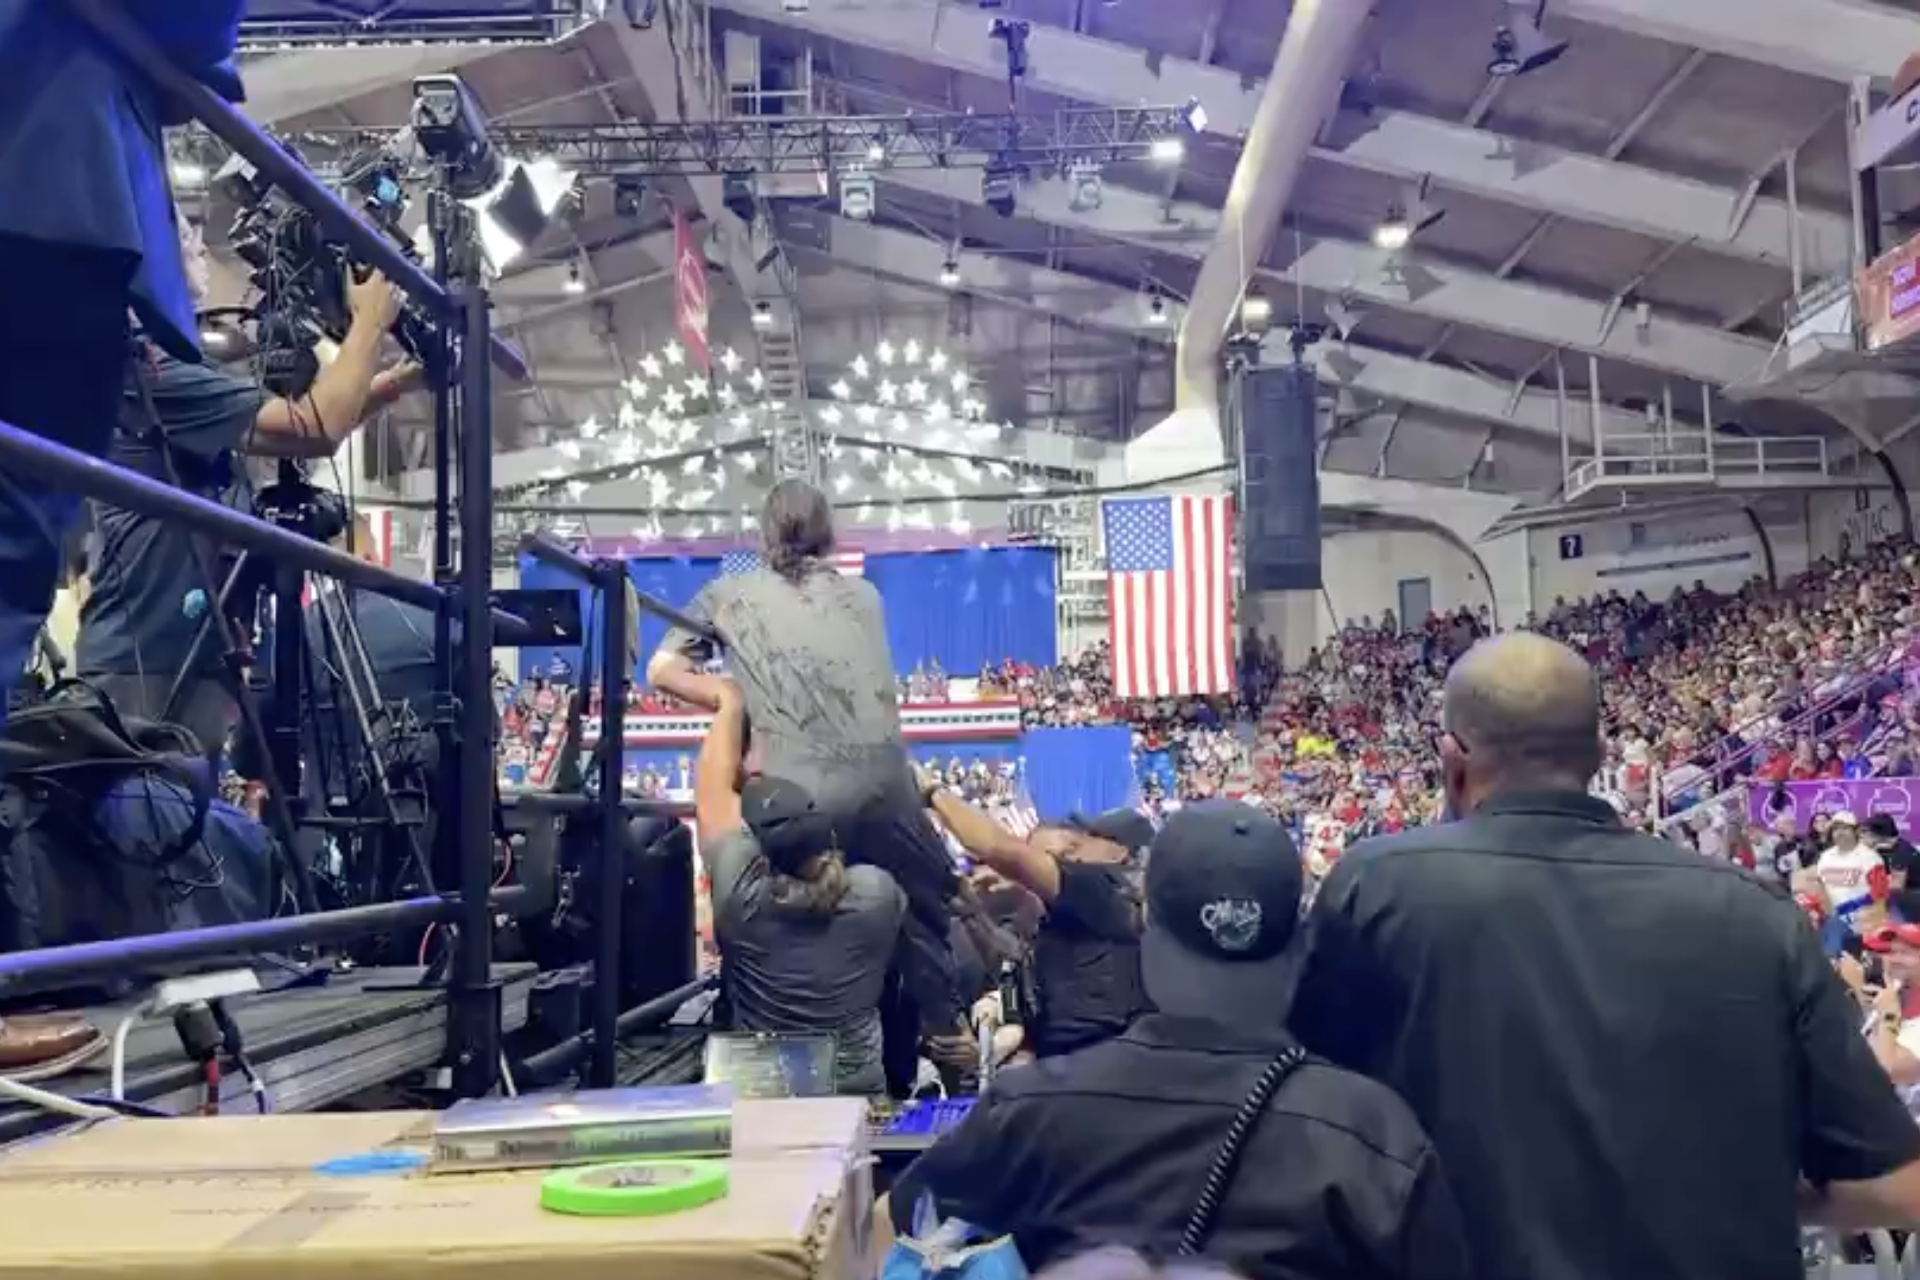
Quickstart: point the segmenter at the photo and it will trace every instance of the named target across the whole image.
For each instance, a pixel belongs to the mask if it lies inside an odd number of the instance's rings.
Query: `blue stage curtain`
[[[1026,785],[1035,810],[1044,821],[1058,822],[1075,813],[1090,815],[1131,804],[1136,790],[1131,757],[1131,729],[1121,726],[1029,729],[1023,738]]]
[[[628,561],[629,575],[636,588],[673,606],[684,608],[719,571],[718,558],[653,558]],[[602,620],[593,594],[585,588],[579,588],[587,631],[586,661],[577,648],[528,647],[521,650],[521,678],[551,674],[556,656],[572,670],[577,683],[584,668],[597,664]],[[524,589],[539,590],[560,589],[576,585],[572,578],[542,563],[522,557],[521,584]],[[666,623],[643,611],[639,631],[639,662],[634,679],[639,680],[647,662],[667,632]]]
[[[1015,547],[868,556],[865,570],[884,603],[888,639],[895,665],[902,674],[934,661],[949,675],[972,676],[985,666],[1011,659],[1034,665],[1050,665],[1057,660],[1055,551],[1050,548]]]

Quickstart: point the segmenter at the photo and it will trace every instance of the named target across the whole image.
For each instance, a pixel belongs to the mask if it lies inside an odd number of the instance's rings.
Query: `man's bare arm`
[[[715,716],[704,741],[695,767],[694,786],[695,818],[699,829],[708,839],[739,829],[743,824],[739,793],[744,735],[744,712],[738,692],[724,679],[714,678],[719,686]]]
[[[1913,1162],[1883,1177],[1865,1180],[1832,1182],[1819,1189],[1803,1183],[1799,1194],[1802,1222],[1847,1231],[1863,1231],[1885,1228],[1920,1226],[1920,1162]]]
[[[696,668],[690,659],[678,654],[662,652],[654,655],[647,667],[647,680],[650,686],[681,701],[711,711],[719,710],[727,681],[724,677],[703,673]]]
[[[951,793],[922,785],[930,806],[963,848],[977,860],[1050,904],[1060,895],[1060,867],[1052,858],[1000,826],[990,816]]]

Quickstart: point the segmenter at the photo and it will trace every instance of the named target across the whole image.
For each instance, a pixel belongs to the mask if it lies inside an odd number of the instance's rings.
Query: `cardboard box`
[[[848,1280],[864,1270],[871,1199],[864,1103],[853,1098],[738,1102],[729,1196],[707,1207],[659,1218],[581,1219],[547,1213],[537,1203],[541,1171],[448,1175],[331,1176],[316,1169],[324,1162],[380,1151],[425,1150],[433,1130],[431,1113],[391,1113],[115,1121],[15,1149],[0,1156],[0,1280],[399,1280],[402,1276],[494,1280]]]

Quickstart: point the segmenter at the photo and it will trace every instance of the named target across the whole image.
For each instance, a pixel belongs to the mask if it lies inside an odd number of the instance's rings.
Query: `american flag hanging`
[[[1108,568],[1109,626],[1115,693],[1132,699],[1227,693],[1234,680],[1231,584],[1231,498],[1221,495],[1106,499],[1102,505],[1104,543]]]
[[[719,574],[729,576],[749,572],[762,567],[762,558],[757,552],[739,551],[722,554]],[[863,577],[865,556],[861,551],[835,551],[829,560],[836,571],[844,576]]]

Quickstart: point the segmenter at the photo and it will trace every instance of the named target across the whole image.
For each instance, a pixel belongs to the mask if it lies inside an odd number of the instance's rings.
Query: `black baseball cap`
[[[1065,824],[1068,828],[1120,846],[1132,855],[1148,849],[1156,839],[1156,827],[1147,816],[1132,808],[1116,808],[1090,817],[1079,814],[1071,815]]]
[[[798,871],[808,859],[834,846],[833,823],[804,788],[783,778],[756,775],[745,780],[740,795],[742,818],[774,870],[790,874]]]
[[[1870,837],[1882,839],[1898,839],[1900,834],[1897,822],[1892,814],[1884,813],[1874,813],[1868,817],[1862,827],[1862,832]]]
[[[1304,878],[1299,851],[1284,827],[1260,811],[1234,800],[1211,800],[1185,806],[1170,816],[1152,844],[1145,871],[1146,925],[1142,940],[1142,969],[1148,996],[1162,1014],[1239,1022],[1266,1009],[1279,1022],[1290,998],[1293,964],[1289,949],[1299,917]]]

